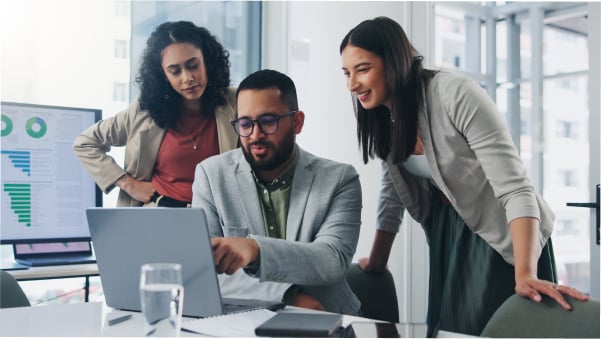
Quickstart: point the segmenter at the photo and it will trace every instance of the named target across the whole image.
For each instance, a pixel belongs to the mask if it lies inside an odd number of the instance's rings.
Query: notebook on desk
[[[277,314],[254,329],[257,336],[278,337],[320,337],[324,338],[333,336],[335,332],[341,329],[342,321],[342,315],[331,313],[309,313],[303,312],[301,313],[287,312]]]
[[[171,262],[181,264],[184,287],[184,299],[183,312],[184,316],[206,317],[263,308],[274,310],[284,307],[283,303],[276,301],[268,301],[222,298],[213,259],[208,229],[203,209],[185,208],[141,208],[90,208],[86,211],[94,250],[106,303],[109,307],[127,310],[140,311],[139,287],[140,269],[143,264],[157,262]]]

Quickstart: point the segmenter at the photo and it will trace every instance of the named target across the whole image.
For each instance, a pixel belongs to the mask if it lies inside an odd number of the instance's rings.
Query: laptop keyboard
[[[16,259],[16,261],[25,265],[34,266],[42,266],[59,265],[82,264],[94,263],[97,261],[93,258],[87,257],[88,258],[76,257],[48,257],[44,258],[34,258],[20,259]]]
[[[249,309],[253,309],[248,306],[249,305],[244,305],[227,303],[223,305],[224,309],[224,313],[235,313],[244,311],[248,311]]]

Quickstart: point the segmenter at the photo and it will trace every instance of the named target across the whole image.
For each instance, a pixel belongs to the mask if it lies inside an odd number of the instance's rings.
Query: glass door
[[[591,153],[599,147],[591,143],[589,127],[591,116],[589,106],[589,66],[588,31],[586,5],[578,11],[572,10],[572,16],[566,11],[541,11],[542,23],[530,22],[523,30],[525,36],[535,37],[538,28],[542,34],[542,43],[532,40],[532,56],[542,55],[542,60],[531,60],[532,90],[533,104],[537,86],[542,89],[542,101],[537,112],[530,113],[531,124],[536,124],[536,117],[540,116],[543,120],[540,126],[544,129],[529,128],[533,143],[530,152],[532,160],[530,168],[534,175],[540,175],[538,180],[542,185],[543,195],[550,205],[556,216],[555,228],[552,236],[560,283],[574,287],[585,293],[591,294],[591,225],[593,221],[589,209],[569,207],[568,202],[586,201],[594,192],[595,183],[591,181]],[[537,81],[535,66],[538,62],[542,87]],[[538,16],[532,15],[530,20],[535,20]],[[566,58],[570,59],[574,62],[565,62]],[[537,162],[543,166],[537,167]]]

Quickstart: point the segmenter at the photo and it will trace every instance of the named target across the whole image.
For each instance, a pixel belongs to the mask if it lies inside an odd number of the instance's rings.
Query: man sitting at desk
[[[205,210],[212,239],[213,252],[218,272],[221,286],[223,296],[284,301],[290,305],[354,315],[359,313],[360,303],[345,280],[345,274],[351,262],[358,240],[362,205],[361,190],[358,174],[352,166],[317,157],[296,146],[295,138],[302,130],[305,115],[298,107],[295,85],[288,76],[273,70],[262,70],[252,74],[242,81],[237,89],[237,119],[231,122],[240,137],[240,148],[209,158],[197,165],[193,187],[192,207],[200,207]]]

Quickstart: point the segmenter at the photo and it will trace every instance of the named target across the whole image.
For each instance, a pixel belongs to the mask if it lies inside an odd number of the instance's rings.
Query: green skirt
[[[514,266],[505,262],[501,255],[497,252],[485,241],[469,229],[453,207],[436,187],[432,186],[432,213],[423,225],[429,245],[430,263],[429,295],[427,321],[427,337],[433,337],[441,330],[463,333],[478,336],[492,315],[503,302],[515,292]],[[538,278],[556,282],[555,266],[551,242],[550,238],[543,250],[538,262]]]

